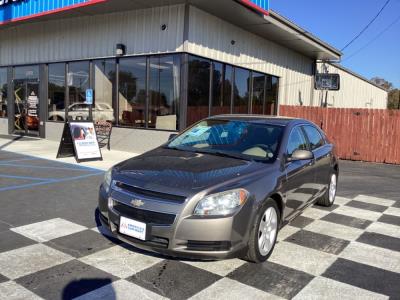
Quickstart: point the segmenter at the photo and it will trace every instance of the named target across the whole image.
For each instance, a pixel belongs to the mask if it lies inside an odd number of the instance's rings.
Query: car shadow
[[[93,299],[99,299],[115,300],[117,297],[114,289],[111,284],[112,280],[108,278],[93,278],[91,279],[84,279],[76,280],[72,281],[65,286],[62,292],[62,300],[68,300],[73,299],[79,297],[80,300]],[[101,289],[101,291],[98,290]]]

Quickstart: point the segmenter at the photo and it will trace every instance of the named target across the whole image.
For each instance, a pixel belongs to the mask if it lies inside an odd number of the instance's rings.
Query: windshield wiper
[[[165,149],[169,149],[181,151],[187,151],[181,148],[179,148],[175,146],[166,146],[162,147]]]
[[[198,151],[198,150],[195,152],[200,153],[204,153],[218,156],[227,157],[244,160],[248,161],[251,159],[242,156],[242,155],[235,154],[221,151]]]

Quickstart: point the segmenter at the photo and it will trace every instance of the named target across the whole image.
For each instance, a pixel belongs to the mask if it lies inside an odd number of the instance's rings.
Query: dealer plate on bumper
[[[137,221],[121,216],[119,225],[119,229],[120,233],[136,238],[142,240],[146,240],[146,223],[141,222]]]

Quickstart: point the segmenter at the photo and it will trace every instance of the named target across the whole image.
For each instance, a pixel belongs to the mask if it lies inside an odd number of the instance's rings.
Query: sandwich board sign
[[[80,162],[98,160],[102,160],[102,155],[99,146],[93,122],[82,121],[71,121],[65,123],[64,128],[59,147],[57,155],[57,158],[75,156],[76,161]]]

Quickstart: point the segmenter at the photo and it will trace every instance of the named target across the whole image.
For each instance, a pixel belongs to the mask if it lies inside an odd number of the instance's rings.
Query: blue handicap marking
[[[86,89],[86,99],[85,103],[91,105],[93,104],[93,89]]]

